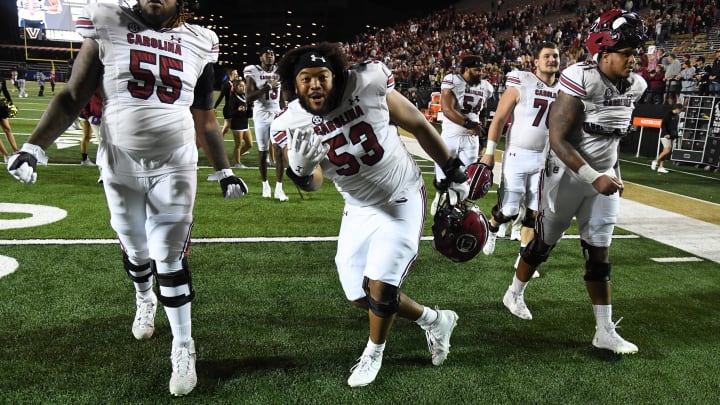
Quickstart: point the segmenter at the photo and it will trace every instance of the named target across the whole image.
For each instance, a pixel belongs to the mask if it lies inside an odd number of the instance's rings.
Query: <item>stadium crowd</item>
[[[495,88],[498,95],[504,91],[504,77],[511,70],[532,70],[532,52],[536,45],[544,41],[557,42],[561,51],[560,70],[586,57],[584,41],[594,20],[605,11],[614,7],[639,11],[649,29],[648,36],[655,44],[648,54],[641,52],[638,58],[640,72],[650,84],[657,62],[668,65],[668,57],[662,48],[669,34],[709,34],[720,19],[719,0],[588,0],[547,0],[543,2],[506,7],[502,1],[492,3],[491,10],[466,12],[456,10],[452,7],[437,11],[427,17],[415,19],[356,35],[354,41],[344,43],[345,50],[356,61],[371,59],[381,60],[394,71],[397,88],[420,107],[427,107],[430,92],[439,90],[441,80],[446,74],[457,70],[463,57],[470,54],[480,55],[486,63],[485,77]],[[706,65],[703,57],[692,62],[694,91],[702,90],[712,68],[720,76],[720,61],[713,65],[711,60]],[[672,92],[668,95],[670,80],[663,75],[662,96],[658,98],[661,103],[674,103],[676,94]],[[676,57],[680,63],[690,59],[690,54]],[[647,95],[644,101],[652,102]]]

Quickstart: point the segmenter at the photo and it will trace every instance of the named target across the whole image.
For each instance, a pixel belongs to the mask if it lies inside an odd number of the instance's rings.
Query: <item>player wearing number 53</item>
[[[381,62],[367,62],[347,68],[342,48],[334,44],[322,43],[316,46],[306,46],[290,50],[279,62],[277,71],[283,84],[293,100],[273,121],[270,129],[276,143],[286,147],[288,163],[286,173],[302,190],[311,191],[320,188],[324,176],[332,180],[345,201],[335,261],[341,285],[347,299],[367,312],[370,324],[369,340],[348,380],[349,386],[358,387],[373,383],[381,366],[384,347],[396,315],[414,321],[425,331],[434,365],[441,365],[449,352],[449,339],[459,316],[451,310],[434,310],[418,303],[399,290],[417,256],[426,210],[426,194],[420,170],[402,143],[395,124],[414,134],[422,148],[443,167],[447,180],[442,185],[456,202],[464,199],[469,191],[462,161],[452,157],[439,135],[414,105],[394,89],[394,79],[390,70]]]
[[[110,214],[110,221],[120,240],[123,266],[135,286],[136,315],[131,331],[137,340],[152,337],[158,300],[163,305],[173,334],[171,361],[172,375],[169,384],[171,395],[188,394],[196,385],[195,348],[191,333],[191,304],[194,294],[187,257],[197,185],[197,152],[195,134],[203,138],[207,154],[218,172],[219,184],[225,198],[240,197],[248,191],[245,183],[233,175],[223,147],[222,134],[213,110],[213,65],[218,59],[218,38],[213,31],[186,23],[197,3],[186,0],[141,0],[132,9],[105,3],[91,4],[77,19],[77,31],[84,39],[69,82],[53,99],[28,141],[8,162],[8,172],[23,183],[35,183],[37,163],[47,164],[45,151],[73,121],[99,85],[104,101],[103,120],[97,160],[102,169],[103,183]],[[157,282],[157,296],[153,290],[154,278]]]

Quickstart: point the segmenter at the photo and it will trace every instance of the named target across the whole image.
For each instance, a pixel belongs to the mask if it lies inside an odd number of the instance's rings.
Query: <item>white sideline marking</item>
[[[660,263],[667,263],[688,262],[701,262],[704,260],[703,259],[696,257],[667,257],[663,258],[651,258],[651,260]]]
[[[191,243],[195,244],[200,243],[256,243],[279,242],[333,242],[338,240],[338,236],[327,236],[325,237],[255,237],[233,238],[203,238],[191,239]],[[91,245],[114,244],[118,243],[116,239],[16,239],[9,239],[7,240],[0,240],[0,246],[44,245]],[[612,239],[636,239],[640,236],[634,235],[614,235]],[[579,235],[564,235],[562,239],[579,239]],[[423,236],[420,240],[427,241],[431,241],[433,236]]]

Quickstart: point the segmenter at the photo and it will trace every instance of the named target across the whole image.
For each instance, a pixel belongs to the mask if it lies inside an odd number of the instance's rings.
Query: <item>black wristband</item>
[[[310,185],[313,179],[313,175],[304,176],[300,176],[295,173],[290,167],[286,167],[286,175],[297,185],[302,188]]]
[[[473,129],[480,125],[479,122],[473,121],[468,118],[467,120],[466,118],[462,126],[467,129]]]
[[[460,159],[456,157],[451,157],[448,161],[442,168],[443,171],[447,179],[455,183],[461,183],[466,182],[468,178],[463,169],[461,169],[464,165]]]

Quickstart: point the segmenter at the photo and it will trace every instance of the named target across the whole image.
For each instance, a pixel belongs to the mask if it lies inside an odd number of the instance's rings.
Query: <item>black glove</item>
[[[479,122],[470,120],[468,117],[464,122],[463,125],[464,128],[469,129],[473,129],[479,126],[480,124]]]
[[[22,147],[20,151],[9,156],[7,164],[7,170],[11,176],[23,183],[30,184],[35,183],[37,178],[36,167],[38,163],[46,165],[48,160],[42,148],[36,145],[25,143]]]
[[[234,175],[231,169],[223,169],[216,172],[217,174],[224,198],[228,199],[240,197],[248,193],[248,188],[245,182],[240,178]]]
[[[467,182],[467,176],[464,169],[464,164],[458,157],[454,157],[449,159],[447,163],[442,167],[443,172],[448,180],[452,182],[458,183],[462,183]]]
[[[465,172],[463,162],[458,158],[453,156],[442,169],[446,177],[440,184],[439,188],[444,191],[447,189],[450,205],[454,205],[466,199],[469,194],[468,178]]]

